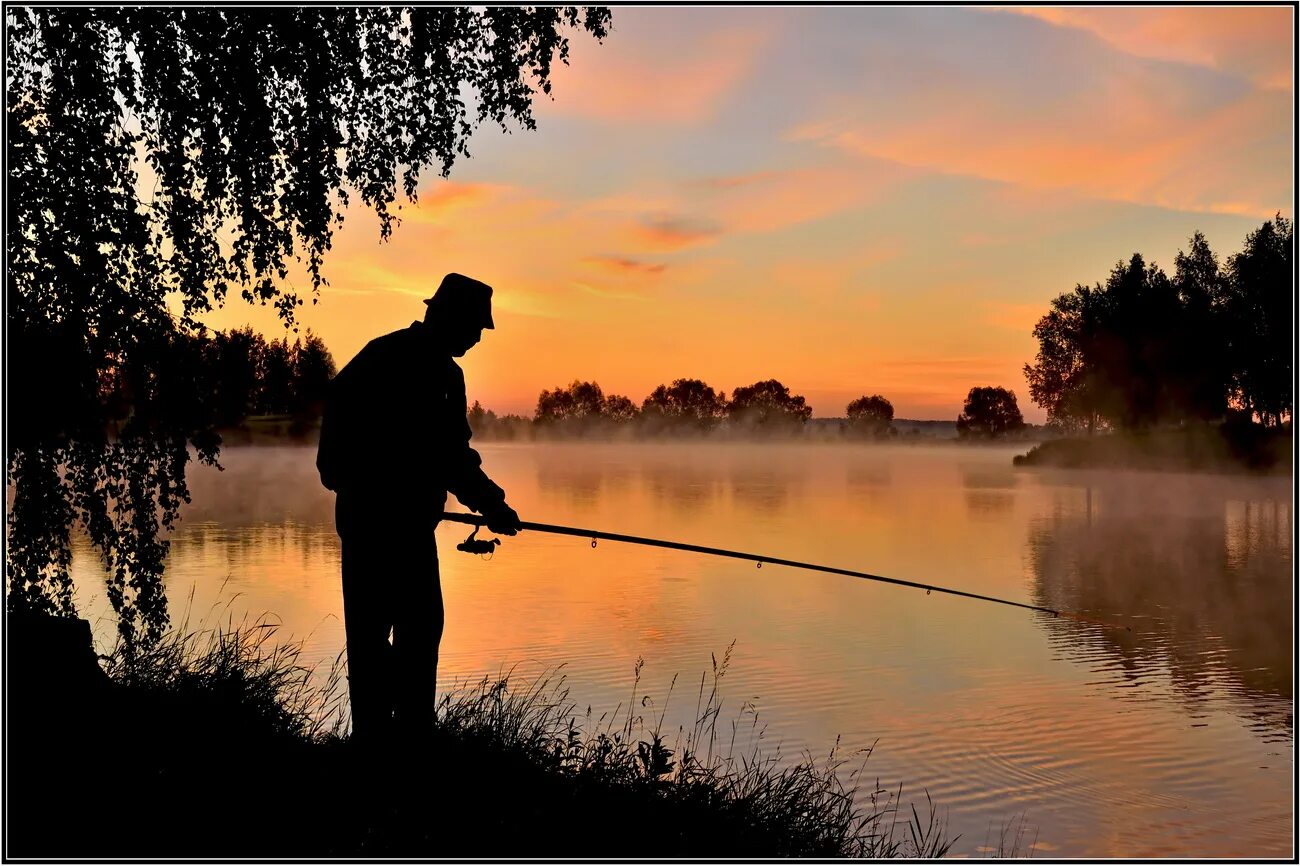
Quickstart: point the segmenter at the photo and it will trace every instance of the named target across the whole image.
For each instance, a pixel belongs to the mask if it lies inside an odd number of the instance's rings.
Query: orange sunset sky
[[[446,181],[430,172],[390,243],[380,243],[375,219],[354,206],[325,264],[330,284],[300,320],[324,338],[341,367],[372,337],[410,324],[444,272],[459,271],[494,285],[497,329],[463,360],[471,398],[496,411],[531,415],[538,392],[582,377],[639,401],[660,383],[691,376],[727,390],[773,376],[808,398],[816,416],[838,416],[852,397],[880,392],[894,403],[897,417],[953,419],[972,385],[1003,385],[1016,391],[1027,420],[1041,422],[1020,370],[1037,350],[1030,329],[1056,294],[1103,279],[1116,261],[1138,250],[1172,272],[1174,255],[1199,228],[1221,258],[1239,249],[1246,234],[1275,213],[1292,217],[1293,9],[1285,7],[837,8],[614,8],[613,31],[604,44],[574,33],[569,67],[556,71],[553,99],[538,97],[536,132],[479,130]],[[272,311],[234,300],[207,320],[219,329],[251,323],[269,335],[282,333]]]

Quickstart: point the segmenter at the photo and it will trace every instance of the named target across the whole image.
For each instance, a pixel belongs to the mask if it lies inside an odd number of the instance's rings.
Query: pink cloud
[[[422,191],[415,206],[404,207],[401,215],[404,221],[408,220],[415,223],[438,223],[461,211],[493,203],[510,193],[510,188],[500,184],[476,183],[464,183],[447,180],[436,180]]]
[[[596,269],[620,275],[645,276],[657,276],[661,274],[667,269],[667,265],[663,263],[653,263],[617,256],[595,256],[586,258],[584,262]]]
[[[1248,78],[1260,86],[1289,90],[1292,85],[1292,55],[1293,10],[1285,7],[1213,6],[1179,6],[1159,7],[1057,7],[1037,6],[1006,10],[1063,26],[1086,30],[1124,52],[1141,57],[1200,65]]]
[[[640,124],[693,124],[712,117],[724,98],[752,71],[759,51],[770,37],[767,27],[708,32],[694,39],[679,39],[670,45],[633,43],[617,48],[606,46],[574,46],[572,65],[558,67],[553,74],[555,100],[551,108],[559,113],[610,122]]]
[[[1288,207],[1290,185],[1289,96],[1277,91],[1253,90],[1209,108],[1183,110],[1169,81],[1131,69],[1116,73],[1049,112],[1027,113],[1003,101],[991,101],[975,87],[957,85],[948,97],[949,107],[909,121],[880,116],[864,123],[840,119],[799,125],[786,134],[789,140],[813,141],[824,147],[917,168],[999,181],[1039,190],[1061,190],[1084,196],[1185,210],[1266,217]]]
[[[683,217],[658,217],[639,222],[631,228],[634,236],[649,248],[662,251],[675,251],[713,243],[722,233],[722,228],[714,224]]]

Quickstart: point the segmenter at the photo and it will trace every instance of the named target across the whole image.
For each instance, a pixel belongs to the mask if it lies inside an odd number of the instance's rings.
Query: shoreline
[[[7,855],[18,858],[367,857],[856,857],[943,857],[955,842],[929,795],[913,809],[901,791],[863,791],[838,754],[788,765],[766,754],[713,754],[719,709],[717,686],[731,653],[717,667],[696,728],[672,740],[630,710],[584,728],[561,677],[551,674],[521,685],[497,676],[439,697],[437,726],[415,746],[354,744],[347,735],[341,667],[336,663],[324,686],[311,684],[312,669],[299,663],[300,644],[276,645],[272,629],[167,635],[159,646],[132,658],[116,652],[101,665],[90,646],[88,621],[8,613],[11,636],[10,725],[21,750],[10,750],[7,769],[12,803]]]

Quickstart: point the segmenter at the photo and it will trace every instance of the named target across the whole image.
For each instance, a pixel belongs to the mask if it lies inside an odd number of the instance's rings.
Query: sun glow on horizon
[[[773,377],[807,397],[817,417],[842,416],[846,402],[862,394],[885,394],[901,418],[954,418],[971,386],[1000,385],[1016,391],[1027,420],[1041,422],[1020,370],[1037,350],[1030,330],[1055,295],[1104,278],[1115,262],[1138,250],[1168,270],[1194,230],[1204,232],[1221,259],[1238,250],[1245,235],[1275,213],[1291,216],[1292,10],[1285,8],[770,8],[728,9],[620,8],[606,43],[574,41],[569,65],[556,72],[553,99],[537,99],[537,131],[504,136],[483,128],[448,180],[426,178],[390,242],[381,245],[374,217],[354,207],[326,260],[327,286],[299,320],[324,338],[341,366],[369,340],[417,319],[442,274],[457,270],[494,285],[497,328],[464,360],[472,398],[500,413],[530,414],[540,391],[583,378],[638,402],[659,384],[690,376],[726,390]],[[253,325],[271,336],[280,332],[273,311],[233,301],[206,319],[215,328]]]

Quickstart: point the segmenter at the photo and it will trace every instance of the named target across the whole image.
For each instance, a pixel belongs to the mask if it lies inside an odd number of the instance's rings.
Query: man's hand
[[[504,535],[511,536],[516,535],[520,528],[520,520],[517,512],[503,502],[482,512],[486,520],[487,527],[490,531]]]

